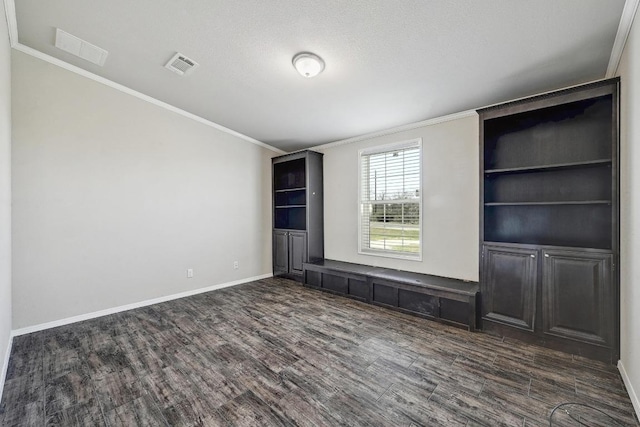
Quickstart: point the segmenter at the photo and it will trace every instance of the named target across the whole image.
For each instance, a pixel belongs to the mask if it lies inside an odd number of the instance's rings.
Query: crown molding
[[[286,152],[243,134],[197,115],[189,112],[120,84],[71,64],[32,48],[18,42],[18,37],[17,24],[14,0],[4,0],[5,11],[9,30],[9,36],[11,47],[16,50],[67,70],[127,94],[190,119],[210,127],[243,140],[270,150],[280,154],[285,154]]]
[[[167,103],[100,76],[29,47],[19,43],[12,47],[18,51],[52,64],[127,94],[195,121],[251,143],[281,154],[286,154],[281,150],[255,139],[194,114],[186,111]]]
[[[441,123],[460,119],[468,117],[477,116],[476,110],[468,110],[422,121],[399,126],[366,134],[342,140],[332,142],[312,147],[308,150],[323,150],[343,145],[362,141],[374,138],[416,129]]]
[[[621,17],[608,65],[606,73],[606,78],[610,78],[615,76],[629,35],[640,0],[626,0]]]
[[[19,43],[15,7],[15,0],[4,0],[4,4],[9,33],[9,38],[12,48],[93,80],[148,102],[226,133],[280,154],[286,154],[286,152],[243,134],[223,126],[204,118],[112,81],[26,46]],[[615,76],[630,31],[639,5],[640,0],[626,0],[621,17],[607,69],[605,78],[610,78]],[[471,116],[477,114],[474,109],[423,121],[387,129],[312,147],[309,149],[320,150],[410,130]]]
[[[13,47],[18,43],[18,38],[17,23],[15,9],[15,5],[14,0],[4,0],[4,6],[6,18],[7,23],[10,46]]]

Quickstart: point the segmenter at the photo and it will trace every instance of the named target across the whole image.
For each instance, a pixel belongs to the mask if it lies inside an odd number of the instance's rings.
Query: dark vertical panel
[[[332,275],[334,274],[323,273],[323,288],[343,294],[348,294],[348,279],[343,276]]]
[[[309,151],[307,154],[307,166],[308,170],[307,177],[307,197],[308,201],[307,218],[308,243],[309,259],[320,259],[324,258],[324,216],[323,199],[324,195],[323,190],[323,155],[319,153]]]
[[[613,322],[611,268],[611,255],[584,251],[548,250],[544,252],[543,299],[544,314],[543,327],[545,333],[601,344],[611,344],[611,327]]]
[[[321,287],[322,283],[322,274],[319,272],[310,270],[306,270],[306,279],[305,283],[311,286],[316,287]]]
[[[373,281],[373,301],[379,303],[396,307],[398,306],[398,289],[395,287],[380,284]]]
[[[470,308],[468,303],[452,300],[444,298],[440,298],[440,316],[444,319],[450,320],[458,323],[465,324],[469,324],[469,316]]]
[[[360,298],[365,300],[369,300],[369,286],[365,278],[361,280],[351,278],[348,282],[349,288],[349,294]]]
[[[275,230],[273,234],[273,264],[274,274],[280,274],[287,273],[289,269],[289,257],[288,253],[289,249],[287,232]]]
[[[483,253],[483,273],[481,287],[483,306],[483,318],[495,321],[531,331],[534,331],[536,296],[537,268],[537,250],[485,245]]]
[[[290,273],[298,275],[303,275],[303,263],[307,261],[307,254],[306,233],[302,232],[289,232],[289,263]]]
[[[399,289],[398,294],[398,307],[421,314],[438,317],[438,310],[439,308],[438,297],[425,294],[402,289]],[[466,323],[466,319],[459,323]]]

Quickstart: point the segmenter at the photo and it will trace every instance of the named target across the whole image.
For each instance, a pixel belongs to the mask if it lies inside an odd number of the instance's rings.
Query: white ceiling
[[[624,0],[349,0],[54,0],[19,0],[15,2],[19,43],[283,150],[290,151],[428,119],[604,77],[624,5]],[[96,66],[54,47],[56,27],[109,51],[104,67]],[[298,76],[290,61],[300,51],[310,51],[324,58],[326,70],[313,80]],[[182,78],[163,66],[177,51],[185,54],[201,64],[192,74]]]

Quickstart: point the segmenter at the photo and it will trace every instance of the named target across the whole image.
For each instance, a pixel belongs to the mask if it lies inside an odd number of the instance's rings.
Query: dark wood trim
[[[481,117],[481,121],[488,119],[526,112],[560,104],[574,102],[596,97],[616,94],[617,90],[612,88],[612,83],[619,85],[620,77],[603,80],[547,93],[535,95],[528,97],[476,110]]]

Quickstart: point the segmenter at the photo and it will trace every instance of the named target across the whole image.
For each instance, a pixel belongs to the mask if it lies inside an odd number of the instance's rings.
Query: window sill
[[[358,254],[362,255],[380,257],[398,259],[410,261],[414,261],[421,262],[422,260],[422,255],[421,253],[416,256],[400,254],[381,251],[370,250],[364,251],[360,249],[358,252]]]

